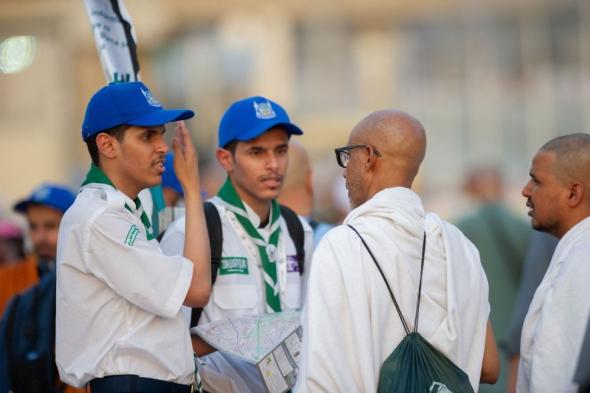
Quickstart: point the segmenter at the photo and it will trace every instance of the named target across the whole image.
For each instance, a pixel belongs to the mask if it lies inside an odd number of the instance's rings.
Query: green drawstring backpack
[[[378,389],[378,393],[474,393],[473,389],[466,373],[462,370],[418,333],[418,322],[426,240],[425,232],[422,249],[421,267],[414,327],[413,333],[410,331],[404,318],[390,286],[378,262],[363,238],[354,227],[348,225],[359,237],[372,258],[386,285],[406,333],[405,337],[384,362],[380,370]]]

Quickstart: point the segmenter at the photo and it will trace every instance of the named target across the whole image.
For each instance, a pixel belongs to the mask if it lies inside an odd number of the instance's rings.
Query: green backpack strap
[[[221,219],[218,211],[214,204],[210,202],[206,202],[203,204],[210,244],[211,262],[211,281],[212,287],[216,280],[217,274],[221,259],[222,252],[223,238]],[[201,308],[193,308],[191,314],[191,320],[190,327],[197,326],[197,325],[203,309]]]
[[[304,236],[304,231],[303,226],[297,214],[291,209],[284,205],[280,205],[281,214],[285,221],[288,229],[289,234],[295,245],[298,264],[299,272],[302,276],[304,269],[305,259]]]

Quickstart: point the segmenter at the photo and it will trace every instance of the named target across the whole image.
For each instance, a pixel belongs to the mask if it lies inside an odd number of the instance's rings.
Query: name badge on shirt
[[[124,241],[124,245],[125,244],[132,247],[139,233],[139,229],[136,225],[132,224],[128,232]]]
[[[219,269],[219,274],[223,275],[236,274],[240,274],[247,275],[249,274],[247,258],[243,257],[222,257]]]

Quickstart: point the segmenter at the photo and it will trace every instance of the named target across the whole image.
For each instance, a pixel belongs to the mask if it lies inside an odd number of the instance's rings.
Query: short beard
[[[542,223],[536,222],[532,219],[531,224],[532,228],[537,231],[548,233],[557,237],[559,237],[558,234],[558,227],[557,223],[544,224]]]

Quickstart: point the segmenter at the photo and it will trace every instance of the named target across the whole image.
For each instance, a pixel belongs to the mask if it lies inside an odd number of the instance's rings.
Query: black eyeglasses
[[[357,145],[353,145],[337,148],[335,150],[336,159],[339,166],[346,168],[348,163],[350,159],[350,151],[357,148],[369,148],[369,154],[374,153],[378,157],[382,157],[382,154],[376,149],[372,146],[367,144],[361,144]]]

